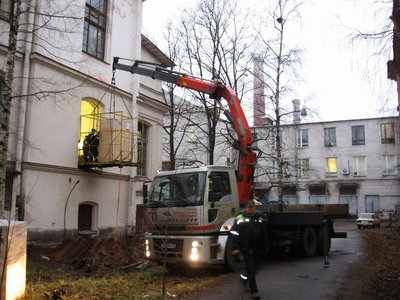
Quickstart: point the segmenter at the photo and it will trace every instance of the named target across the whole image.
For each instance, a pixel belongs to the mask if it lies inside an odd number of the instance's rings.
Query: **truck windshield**
[[[204,189],[206,177],[206,172],[202,172],[198,173],[192,173],[178,174],[155,177],[149,196],[148,203],[148,207],[169,206],[195,206],[203,204],[204,194]]]

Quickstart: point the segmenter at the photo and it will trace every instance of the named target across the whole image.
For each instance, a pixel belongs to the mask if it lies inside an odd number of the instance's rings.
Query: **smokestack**
[[[298,99],[294,99],[293,101],[292,99],[293,107],[293,124],[299,124],[301,120],[300,109],[300,100]]]
[[[264,124],[265,114],[265,102],[264,83],[263,60],[261,56],[255,56],[254,61],[254,89],[253,102],[254,126],[258,126]]]

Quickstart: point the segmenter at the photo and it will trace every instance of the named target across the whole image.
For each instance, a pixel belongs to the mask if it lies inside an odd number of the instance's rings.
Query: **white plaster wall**
[[[117,71],[116,77],[117,87],[114,95],[109,87],[112,74],[111,66],[113,57],[117,56],[132,59],[142,59],[142,50],[146,57],[153,61],[158,60],[141,47],[142,0],[127,1],[117,0],[109,0],[105,54],[104,62],[82,52],[83,21],[85,0],[52,1],[48,0],[37,0],[37,11],[75,16],[75,19],[52,19],[49,25],[58,30],[39,30],[34,37],[31,60],[29,82],[29,93],[33,95],[28,98],[22,167],[21,183],[16,186],[14,193],[25,200],[25,216],[30,233],[43,234],[49,236],[52,232],[60,234],[63,230],[65,202],[75,182],[80,181],[71,194],[68,203],[66,214],[66,230],[76,230],[78,222],[78,207],[81,202],[90,202],[98,206],[93,229],[104,230],[114,230],[118,227],[124,233],[128,227],[135,225],[135,205],[142,203],[141,184],[135,178],[135,168],[106,168],[92,172],[78,170],[78,145],[80,121],[81,100],[88,97],[97,100],[103,112],[110,110],[112,96],[116,111],[123,111],[125,115],[142,116],[150,127],[149,134],[149,149],[147,166],[148,174],[154,174],[161,166],[162,120],[167,107],[161,103],[160,91],[161,83],[153,80],[148,80],[141,85],[140,92],[147,100],[143,102],[138,101],[140,78],[127,72]],[[15,131],[18,132],[18,101],[13,106],[11,118]],[[22,55],[18,52],[15,76],[21,79],[22,69]],[[15,159],[16,136],[12,134],[10,138],[10,159]],[[0,48],[0,63],[4,67],[6,52],[3,44]],[[15,95],[21,94],[21,80],[15,80]],[[35,19],[36,24],[42,24],[47,20],[37,15]],[[5,44],[5,35],[1,35],[0,43]]]
[[[35,168],[35,166],[28,166],[24,173],[26,192],[26,211],[25,218],[31,231],[52,230],[62,232],[64,228],[64,211],[69,193],[71,192],[67,205],[66,216],[66,230],[76,229],[78,225],[78,208],[80,203],[87,202],[98,204],[98,224],[94,224],[94,229],[113,228],[117,226],[126,226],[127,218],[128,186],[126,178],[117,179],[99,175],[89,176],[85,174],[62,173],[57,170],[47,170]],[[80,181],[73,190],[73,188],[78,179]]]

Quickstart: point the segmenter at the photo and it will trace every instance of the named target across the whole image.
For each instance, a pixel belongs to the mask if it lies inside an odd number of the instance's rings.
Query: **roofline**
[[[152,42],[145,36],[142,33],[141,38],[141,42],[144,47],[152,54],[158,59],[159,59],[163,67],[174,67],[176,64],[164,53]]]
[[[349,122],[354,122],[365,121],[378,120],[398,118],[400,117],[393,115],[395,116],[376,117],[370,118],[350,119],[337,120],[323,121],[312,122],[300,123],[296,124],[292,123],[283,124],[280,126],[298,126],[305,125],[324,124],[330,123]],[[273,124],[267,124],[263,125],[254,126],[251,128],[257,128],[272,127],[276,126]]]

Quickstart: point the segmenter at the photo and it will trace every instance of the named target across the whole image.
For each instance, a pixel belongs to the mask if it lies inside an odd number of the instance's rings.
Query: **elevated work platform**
[[[79,161],[78,166],[82,168],[100,168],[107,167],[142,166],[144,159],[144,145],[143,136],[144,128],[137,127],[145,125],[136,118],[124,116],[122,112],[108,112],[106,113],[101,113],[85,115],[81,115],[81,128],[79,146]]]

